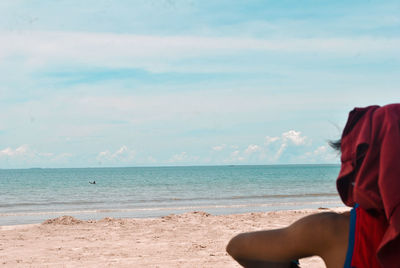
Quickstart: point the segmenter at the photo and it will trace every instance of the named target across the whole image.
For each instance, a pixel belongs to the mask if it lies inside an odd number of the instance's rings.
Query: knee
[[[341,214],[333,212],[328,212],[326,213],[321,213],[319,219],[319,225],[324,228],[324,233],[326,233],[334,238],[338,238],[339,236],[344,235],[347,237],[346,233],[348,232],[349,219],[349,215],[347,214]]]
[[[240,257],[239,256],[240,252],[243,245],[244,239],[244,234],[240,234],[238,235],[237,235],[230,240],[227,245],[226,248],[227,253],[234,258]]]

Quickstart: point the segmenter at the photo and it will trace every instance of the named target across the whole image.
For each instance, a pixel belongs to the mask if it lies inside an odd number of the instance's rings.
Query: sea
[[[101,219],[106,217],[125,218],[157,217],[195,211],[202,211],[216,215],[312,208],[343,207],[338,195],[335,184],[340,165],[261,165],[259,166],[198,166],[176,167],[135,167],[113,168],[23,169],[0,169],[0,225],[10,225],[40,223],[47,219],[68,215],[84,220],[93,219]],[[88,183],[95,180],[96,184]]]

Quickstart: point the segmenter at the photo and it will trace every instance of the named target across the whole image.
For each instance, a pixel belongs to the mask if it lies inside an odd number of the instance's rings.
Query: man
[[[303,218],[286,228],[281,229],[240,234],[232,239],[227,246],[228,253],[244,267],[295,267],[291,260],[316,255],[321,256],[328,268],[343,267],[354,267],[358,268],[371,267],[395,268],[400,266],[400,104],[393,104],[382,107],[372,106],[364,108],[356,108],[350,113],[340,141],[334,143],[341,151],[341,168],[337,181],[337,188],[343,202],[347,205],[353,207],[350,213],[320,213]]]

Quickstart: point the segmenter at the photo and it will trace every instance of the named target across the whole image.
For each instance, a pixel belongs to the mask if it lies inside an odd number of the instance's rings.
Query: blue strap
[[[357,204],[351,209],[350,214],[350,226],[348,243],[348,247],[344,268],[352,268],[351,265],[353,255],[355,238],[356,217],[356,209],[358,206],[358,204]]]
[[[292,260],[291,262],[291,266],[289,267],[295,267],[293,268],[298,267],[299,267],[300,263],[299,264],[299,260]]]

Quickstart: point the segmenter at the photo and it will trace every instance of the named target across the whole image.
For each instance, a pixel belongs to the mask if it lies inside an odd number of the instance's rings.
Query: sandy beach
[[[194,212],[178,215],[171,215],[159,218],[135,219],[117,219],[107,218],[96,221],[82,221],[69,216],[65,216],[48,220],[40,224],[5,226],[0,226],[0,265],[4,267],[240,267],[225,253],[225,247],[230,238],[240,232],[283,227],[304,216],[323,211],[345,211],[345,208],[329,209],[281,211],[261,213],[251,213],[235,215],[211,215],[204,212]],[[317,257],[301,259],[301,267],[325,267],[321,259]]]

